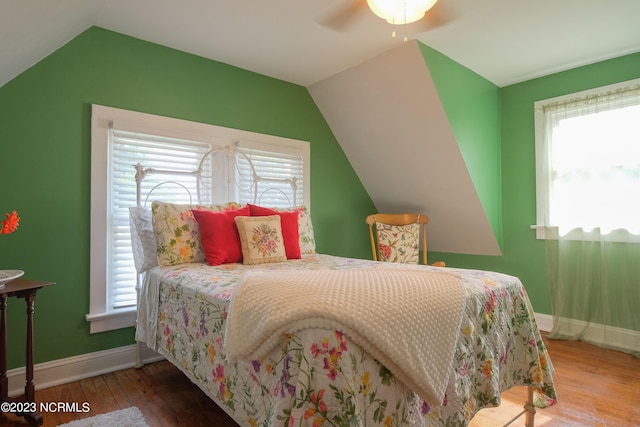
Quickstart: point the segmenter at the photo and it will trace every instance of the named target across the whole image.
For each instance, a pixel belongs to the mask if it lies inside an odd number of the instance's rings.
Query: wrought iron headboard
[[[210,190],[212,196],[214,183],[213,175],[215,172],[213,166],[207,167],[207,161],[213,164],[214,156],[219,153],[227,163],[222,168],[226,170],[227,192],[231,190],[232,181],[238,189],[242,184],[247,189],[251,189],[253,194],[250,203],[259,204],[262,198],[266,193],[274,191],[279,192],[286,198],[291,207],[297,206],[298,201],[296,196],[299,178],[295,176],[284,178],[272,178],[259,175],[250,157],[244,152],[238,149],[237,142],[233,145],[217,146],[206,152],[202,157],[196,170],[189,171],[153,168],[146,168],[140,163],[134,166],[136,170],[135,178],[136,182],[136,206],[145,206],[153,192],[159,188],[168,185],[176,185],[182,187],[188,195],[191,205],[193,201],[193,196],[187,187],[178,182],[169,180],[159,183],[150,189],[143,198],[142,191],[142,182],[149,175],[155,174],[194,177],[196,181],[196,203],[203,204],[203,191],[206,189]],[[288,184],[292,190],[292,200],[280,189],[273,187],[261,188],[261,183]],[[239,173],[239,158],[245,160],[248,166],[250,176],[244,176]],[[211,168],[212,175],[205,174]],[[235,179],[231,179],[230,175],[233,171]]]

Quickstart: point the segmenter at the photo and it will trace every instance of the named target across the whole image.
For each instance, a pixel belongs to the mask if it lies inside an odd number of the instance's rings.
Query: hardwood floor
[[[175,367],[165,361],[147,365],[140,369],[129,369],[37,391],[36,400],[40,402],[88,402],[91,410],[87,413],[43,412],[44,427],[52,427],[77,419],[132,406],[138,406],[150,426],[193,426],[238,427],[227,415],[213,403]],[[537,411],[536,418],[536,427],[577,426],[640,426],[640,359],[626,354],[600,348],[581,342],[554,341],[545,339],[555,367],[555,381],[560,402],[553,407]],[[527,391],[523,386],[504,392],[501,407],[482,410],[471,423],[471,427],[487,427],[500,426],[520,412]],[[26,426],[26,422],[22,418],[0,413],[0,426]],[[522,418],[514,422],[514,426],[525,425]]]
[[[624,353],[600,348],[583,342],[574,342],[544,339],[555,368],[554,380],[558,396],[558,403],[552,407],[537,410],[535,426],[556,427],[583,426],[587,427],[616,426],[640,426],[640,359]],[[517,414],[526,398],[526,388],[518,387],[502,393],[502,405],[498,408],[483,409],[473,420],[471,427],[496,426],[511,419],[511,414]],[[523,425],[524,421],[519,420],[512,425]]]

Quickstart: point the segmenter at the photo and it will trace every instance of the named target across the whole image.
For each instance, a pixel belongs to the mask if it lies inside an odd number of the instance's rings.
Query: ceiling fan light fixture
[[[437,0],[367,0],[370,9],[378,16],[392,24],[403,25],[417,21],[422,18],[429,9],[434,6]]]

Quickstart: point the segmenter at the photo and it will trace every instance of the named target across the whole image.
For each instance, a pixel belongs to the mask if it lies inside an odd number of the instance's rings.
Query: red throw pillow
[[[237,263],[242,262],[242,252],[240,240],[235,220],[235,216],[250,216],[250,210],[248,206],[234,210],[219,212],[196,209],[192,211],[199,226],[201,242],[206,259],[209,264],[213,266],[228,263]]]
[[[250,216],[262,216],[279,215],[281,218],[281,225],[283,237],[283,241],[285,248],[287,259],[300,259],[301,257],[299,237],[298,212],[280,212],[269,208],[248,204],[247,206],[250,210]]]

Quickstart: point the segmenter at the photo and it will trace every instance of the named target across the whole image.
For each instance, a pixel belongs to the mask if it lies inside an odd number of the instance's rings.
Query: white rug
[[[66,423],[58,426],[59,427],[133,427],[148,427],[142,414],[137,407],[133,406],[128,408],[107,413]]]

